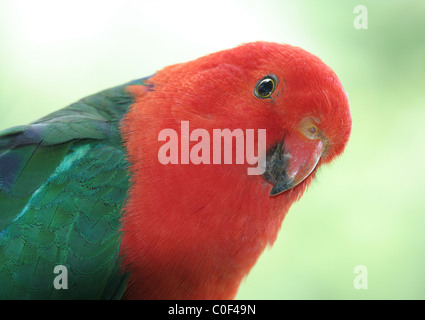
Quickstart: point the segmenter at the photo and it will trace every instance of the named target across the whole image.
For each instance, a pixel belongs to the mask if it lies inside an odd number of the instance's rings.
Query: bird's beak
[[[322,154],[324,147],[324,142],[320,139],[310,139],[297,130],[286,135],[282,143],[279,143],[274,147],[268,150],[266,160],[266,169],[262,176],[274,185],[270,192],[270,196],[274,196],[279,194],[296,186],[309,176],[316,166]]]

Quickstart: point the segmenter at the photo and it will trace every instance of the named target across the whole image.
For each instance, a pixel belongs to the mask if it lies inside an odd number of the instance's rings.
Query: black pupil
[[[273,90],[274,86],[273,80],[268,78],[261,81],[261,82],[258,86],[257,90],[258,94],[260,97],[264,97],[270,95]]]

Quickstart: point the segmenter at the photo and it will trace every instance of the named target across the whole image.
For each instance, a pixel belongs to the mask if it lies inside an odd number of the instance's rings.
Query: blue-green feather
[[[99,299],[120,298],[125,289],[127,277],[120,269],[119,259],[120,233],[120,220],[129,187],[128,163],[119,130],[120,122],[134,100],[125,90],[128,85],[145,85],[146,78],[98,93],[51,114],[31,124],[8,129],[0,133],[0,299]],[[68,289],[55,289],[53,283],[55,276],[54,269],[58,264],[68,268]]]

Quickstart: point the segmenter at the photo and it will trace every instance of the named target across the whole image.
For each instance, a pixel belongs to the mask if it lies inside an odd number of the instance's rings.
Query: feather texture
[[[128,163],[119,132],[120,122],[132,102],[132,97],[125,91],[128,85],[144,85],[144,78],[124,85],[100,92],[45,117],[29,125],[13,128],[0,132],[0,299],[53,299],[120,298],[125,288],[127,276],[119,271],[120,222],[122,206],[125,202],[129,185]],[[58,264],[68,267],[69,290],[56,290],[53,285],[54,269]]]

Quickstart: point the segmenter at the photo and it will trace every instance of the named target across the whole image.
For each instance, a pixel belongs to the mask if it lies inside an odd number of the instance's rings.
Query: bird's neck
[[[125,297],[131,299],[230,299],[234,297],[241,281],[255,263],[266,246],[274,242],[285,214],[289,208],[290,204],[285,197],[270,198],[267,186],[261,177],[250,176],[235,184],[235,176],[227,175],[228,180],[218,179],[214,173],[198,167],[184,174],[175,176],[172,184],[164,184],[162,180],[156,180],[148,176],[133,177],[134,182],[123,220],[123,233],[121,251],[123,262],[130,273],[130,283]],[[187,179],[188,176],[200,176],[204,179]]]

